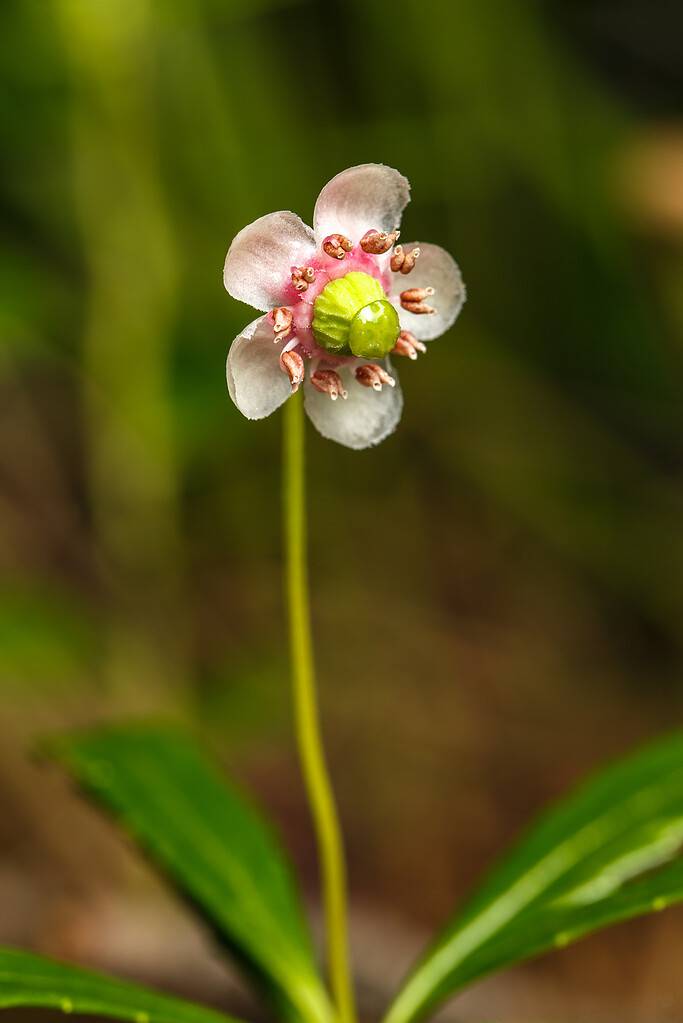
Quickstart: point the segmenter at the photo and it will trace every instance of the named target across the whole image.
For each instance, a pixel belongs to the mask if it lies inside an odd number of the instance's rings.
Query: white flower
[[[315,206],[313,231],[291,212],[274,212],[251,223],[234,238],[225,260],[224,285],[231,296],[266,313],[248,325],[232,343],[227,360],[227,383],[232,400],[248,419],[262,419],[277,409],[303,382],[306,411],[321,435],[357,450],[379,443],[394,430],[401,416],[403,398],[388,353],[415,359],[427,349],[423,343],[439,336],[453,324],[465,300],[465,290],[458,267],[445,249],[429,244],[396,245],[402,212],[409,200],[409,182],[397,171],[383,165],[367,164],[342,171],[323,188]]]

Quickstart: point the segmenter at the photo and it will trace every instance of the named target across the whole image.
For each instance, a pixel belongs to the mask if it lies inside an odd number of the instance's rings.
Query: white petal
[[[235,404],[245,417],[254,420],[265,418],[278,408],[291,395],[291,386],[288,376],[279,368],[280,345],[274,344],[272,327],[264,315],[250,323],[232,343],[227,358],[226,374],[229,393]]]
[[[286,211],[280,211],[261,217],[247,226],[235,236],[226,257],[223,277],[225,287],[232,297],[264,311],[281,304],[286,304],[285,288],[290,281],[290,266],[306,265],[315,253],[315,244],[313,232],[296,214]]]
[[[358,360],[337,368],[349,398],[332,401],[329,396],[316,390],[307,376],[304,386],[305,408],[313,424],[324,437],[355,450],[359,450],[378,444],[394,431],[400,419],[403,406],[403,398],[396,373],[387,359],[381,363],[397,382],[394,388],[384,385],[380,393],[358,383],[354,374],[355,367],[368,360]]]
[[[390,231],[399,226],[402,213],[410,198],[410,186],[408,180],[395,169],[379,164],[367,164],[347,169],[334,177],[321,191],[316,204],[314,214],[314,229],[318,244],[329,234],[340,233],[357,242],[370,229]]]
[[[420,255],[413,270],[407,275],[392,273],[393,282],[392,293],[398,309],[401,327],[412,332],[418,340],[426,341],[439,337],[454,323],[465,301],[466,291],[458,266],[448,252],[439,246],[426,243],[410,243],[403,246],[405,252],[420,247]],[[414,288],[423,288],[429,286],[435,287],[435,294],[425,302],[438,310],[433,314],[415,314],[402,309],[398,302],[398,296],[401,291]]]

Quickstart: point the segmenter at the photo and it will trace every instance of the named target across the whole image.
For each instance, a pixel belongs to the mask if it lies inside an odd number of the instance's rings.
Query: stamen
[[[316,370],[311,377],[311,382],[316,389],[322,393],[328,394],[331,400],[335,401],[340,396],[345,400],[348,396],[348,392],[344,389],[341,378],[337,372],[333,370]]]
[[[300,292],[306,291],[308,287],[308,283],[303,278],[303,273],[301,268],[292,267],[291,278],[292,282],[296,290]]]
[[[316,272],[314,268],[309,266],[303,267],[292,266],[291,269],[291,279],[297,291],[303,292],[307,289],[309,284],[315,280]]]
[[[401,274],[407,274],[411,272],[414,267],[417,260],[420,255],[420,247],[416,247],[406,254],[400,269]]]
[[[287,307],[278,307],[268,312],[268,320],[273,324],[274,340],[277,342],[285,338],[291,329],[293,318],[292,310]]]
[[[371,254],[384,254],[392,247],[398,238],[400,233],[397,229],[389,233],[371,229],[366,232],[360,241],[360,246],[364,252]]]
[[[400,294],[401,301],[416,302],[420,302],[429,297],[433,296],[436,290],[432,287],[425,287],[423,288],[413,288],[404,290]]]
[[[368,363],[357,367],[355,371],[356,380],[363,386],[372,388],[379,393],[382,389],[382,385],[386,384],[391,387],[395,387],[395,379],[390,376],[380,365]]]
[[[329,256],[341,260],[345,258],[346,253],[352,250],[353,246],[352,242],[347,237],[340,234],[333,234],[326,237],[323,241],[322,245],[323,251]]]
[[[413,248],[410,252],[406,252],[401,246],[397,246],[394,251],[390,263],[392,271],[407,274],[411,272],[414,267],[417,260],[420,255],[420,251],[419,247]]]
[[[437,312],[435,308],[425,303],[424,299],[430,297],[436,293],[434,287],[426,287],[420,288],[407,289],[400,293],[400,298],[401,306],[407,311],[418,314],[429,314]]]
[[[302,357],[298,352],[291,350],[284,350],[280,357],[280,367],[289,377],[292,389],[292,393],[296,392],[304,377],[304,363]]]
[[[418,353],[425,353],[427,349],[425,345],[420,341],[409,331],[404,330],[400,332],[399,337],[393,350],[392,354],[404,356],[414,360],[418,359]]]
[[[425,303],[413,302],[401,302],[403,309],[416,315],[425,314],[433,314],[437,312],[436,308]]]

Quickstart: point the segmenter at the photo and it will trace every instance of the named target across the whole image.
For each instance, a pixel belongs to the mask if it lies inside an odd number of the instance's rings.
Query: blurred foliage
[[[220,947],[234,957],[271,1006],[277,1019],[326,1023],[335,1018],[327,991],[318,971],[313,944],[292,869],[269,822],[247,796],[226,782],[191,740],[179,733],[146,726],[108,730],[63,738],[52,752],[95,800],[110,811],[214,931]]]
[[[280,570],[279,417],[255,425],[242,420],[227,398],[223,365],[229,341],[252,316],[223,293],[220,268],[230,239],[249,219],[285,207],[309,219],[319,187],[344,166],[376,160],[400,167],[414,186],[403,235],[441,243],[460,260],[470,297],[458,324],[416,365],[400,365],[407,406],[399,432],[375,451],[353,454],[310,434],[311,553],[320,664],[332,757],[349,834],[354,889],[432,919],[529,812],[607,752],[618,752],[680,714],[683,596],[682,465],[683,199],[679,5],[612,2],[339,0],[5,0],[0,11],[1,249],[0,258],[0,674],[4,727],[26,738],[50,725],[169,708],[238,743],[240,757],[278,809],[300,860],[312,862],[289,748]],[[436,851],[422,889],[409,885],[426,840]],[[397,852],[393,837],[408,815],[414,826]],[[477,824],[462,837],[457,817]]]

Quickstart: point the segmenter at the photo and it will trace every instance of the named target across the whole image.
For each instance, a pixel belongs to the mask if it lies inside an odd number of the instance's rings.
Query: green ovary
[[[312,329],[317,344],[333,355],[352,355],[368,359],[381,359],[392,350],[400,332],[399,318],[395,309],[388,300],[380,282],[368,274],[358,271],[351,272],[327,284],[315,301]]]

